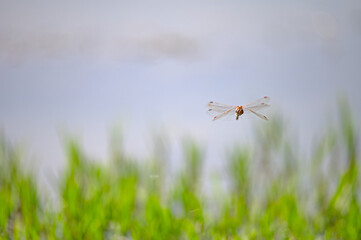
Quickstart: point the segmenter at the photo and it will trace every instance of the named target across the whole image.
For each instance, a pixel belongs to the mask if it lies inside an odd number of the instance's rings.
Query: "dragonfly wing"
[[[226,116],[228,116],[234,114],[234,111],[233,110],[237,107],[235,106],[234,106],[220,114],[213,117],[215,118],[211,119],[214,121],[225,117]]]
[[[234,107],[234,106],[222,104],[223,103],[219,103],[211,101],[207,105],[209,109],[207,110],[210,112],[222,113],[233,107]]]
[[[268,104],[270,100],[270,98],[266,96],[265,97],[258,99],[252,102],[245,105],[244,106],[248,108],[257,109],[269,106]]]
[[[207,113],[212,116],[214,120],[216,119],[223,118],[227,115],[228,116],[232,114],[226,114],[223,116],[222,114],[226,112],[228,110],[232,108],[235,108],[235,106],[223,104],[221,103],[211,101],[207,104],[208,108],[208,109]],[[222,116],[217,116],[220,115]]]
[[[267,120],[269,119],[265,116],[255,111],[250,108],[244,106],[244,109],[249,111],[259,117],[265,120]]]
[[[251,107],[246,105],[246,107],[255,111],[256,111],[269,107],[270,105],[265,103],[261,103],[258,105],[251,106]]]

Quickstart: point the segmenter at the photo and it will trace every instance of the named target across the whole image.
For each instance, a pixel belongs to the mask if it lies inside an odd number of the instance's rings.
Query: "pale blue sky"
[[[109,133],[113,126],[120,122],[124,124],[126,136],[125,142],[128,153],[141,156],[149,152],[152,133],[160,129],[171,136],[175,161],[179,161],[176,139],[188,135],[193,136],[209,149],[209,158],[217,166],[217,154],[221,156],[228,143],[236,141],[247,142],[251,133],[252,124],[263,120],[252,119],[230,122],[211,122],[206,112],[206,103],[211,100],[232,104],[243,104],[265,95],[270,96],[272,100],[271,116],[274,111],[281,112],[306,143],[311,141],[313,134],[324,127],[323,123],[336,111],[337,94],[342,93],[348,96],[357,116],[360,116],[361,62],[361,5],[359,1],[278,1],[274,2],[262,1],[256,3],[249,1],[133,1],[129,3],[125,1],[65,1],[54,3],[43,1],[28,2],[0,1],[0,125],[8,137],[16,142],[25,143],[32,155],[47,166],[60,166],[64,157],[59,135],[64,129],[82,139],[85,148],[91,155],[102,157],[106,155]]]

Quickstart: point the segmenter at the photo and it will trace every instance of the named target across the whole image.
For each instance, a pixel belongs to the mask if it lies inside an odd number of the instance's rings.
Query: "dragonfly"
[[[214,121],[225,117],[234,114],[236,119],[237,121],[241,115],[251,113],[262,119],[267,120],[268,120],[268,118],[262,114],[258,112],[258,111],[267,107],[271,105],[268,104],[270,100],[270,98],[266,96],[264,97],[256,100],[252,102],[245,105],[234,106],[210,101],[207,106],[209,107],[208,111],[211,115],[215,115],[212,120]]]

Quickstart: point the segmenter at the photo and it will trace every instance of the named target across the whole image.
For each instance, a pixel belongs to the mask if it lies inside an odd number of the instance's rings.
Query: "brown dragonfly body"
[[[239,116],[241,116],[244,112],[243,107],[241,106],[237,106],[236,109],[235,114],[236,112],[236,120],[240,119],[239,118]]]

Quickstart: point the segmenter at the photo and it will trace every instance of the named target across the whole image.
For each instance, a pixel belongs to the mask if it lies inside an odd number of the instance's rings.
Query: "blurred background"
[[[64,1],[58,2],[36,1],[0,1],[0,132],[8,139],[1,151],[2,171],[0,198],[12,191],[10,185],[19,186],[11,196],[19,195],[19,211],[9,199],[9,212],[0,212],[0,236],[11,236],[18,220],[28,227],[24,236],[31,238],[40,232],[60,238],[91,239],[99,233],[99,239],[114,231],[135,239],[160,233],[159,238],[186,233],[189,238],[202,232],[216,236],[252,236],[261,230],[263,239],[283,236],[303,238],[316,235],[349,239],[360,236],[361,222],[359,218],[357,162],[360,145],[357,121],[361,116],[361,5],[360,1],[256,1],[100,1]],[[271,97],[271,106],[266,113],[270,122],[255,117],[243,118],[237,121],[211,121],[206,105],[210,100],[231,105],[242,105],[264,96]],[[13,182],[17,171],[8,171],[18,151],[22,153],[21,167],[35,169],[38,183],[54,193],[64,210],[49,216],[47,211],[32,212],[34,185],[24,180]],[[123,164],[110,170],[81,163],[85,158],[103,163],[112,158]],[[230,191],[229,197],[204,198],[194,185],[205,186],[206,191],[220,193]],[[180,220],[181,228],[162,232],[165,223]],[[61,219],[52,225],[54,231],[42,232],[42,224],[50,223],[46,219]],[[170,211],[162,209],[163,189],[171,189],[166,205]],[[78,218],[87,219],[95,232],[90,234]],[[280,213],[287,221],[287,228],[273,221]],[[155,221],[165,221],[151,227],[143,224],[147,216]],[[215,225],[206,221],[212,213],[220,217]],[[39,226],[27,225],[26,208],[32,221],[39,222]],[[96,219],[106,206],[115,211]],[[144,219],[142,208],[134,207],[135,202],[146,203]],[[115,216],[116,210],[129,209],[125,215]],[[125,193],[130,199],[115,201],[116,197]],[[248,228],[238,230],[244,218]],[[30,205],[21,205],[21,199],[29,199]],[[265,195],[264,202],[253,196]],[[96,212],[87,212],[86,203]],[[18,147],[12,152],[7,144]],[[29,196],[21,192],[29,187]],[[236,216],[232,215],[234,205],[237,209]],[[105,200],[100,201],[97,196],[104,195]],[[17,211],[23,213],[22,218],[17,217]],[[110,190],[114,183],[118,190]],[[267,213],[268,204],[274,206]]]
[[[106,2],[86,1],[51,3],[44,1],[27,2],[17,1],[0,1],[0,122],[2,130],[12,141],[24,144],[31,155],[47,168],[61,166],[64,156],[61,137],[63,133],[70,132],[81,140],[85,149],[96,158],[107,157],[109,135],[115,126],[123,126],[125,150],[136,157],[147,156],[154,133],[167,133],[172,141],[172,159],[177,162],[177,138],[190,135],[203,143],[210,152],[209,163],[218,166],[217,156],[227,143],[248,141],[252,135],[250,129],[252,124],[262,122],[258,119],[223,122],[210,122],[211,118],[206,114],[206,103],[211,100],[233,105],[242,105],[264,96],[272,97],[272,108],[269,114],[280,113],[290,122],[303,145],[310,144],[314,130],[322,128],[324,123],[334,118],[338,95],[347,96],[356,115],[360,115],[361,63],[361,4],[357,1],[325,1],[311,2],[279,1],[275,3],[240,1],[181,1],[169,3],[163,1],[141,2],[110,1]]]

